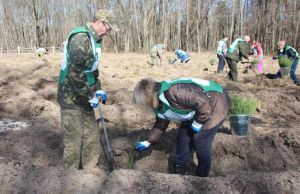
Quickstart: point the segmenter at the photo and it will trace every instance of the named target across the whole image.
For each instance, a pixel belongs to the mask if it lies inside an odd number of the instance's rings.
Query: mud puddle
[[[21,121],[16,121],[8,118],[4,118],[0,120],[0,133],[1,133],[9,131],[18,131],[26,129],[26,128],[31,125],[27,122]]]

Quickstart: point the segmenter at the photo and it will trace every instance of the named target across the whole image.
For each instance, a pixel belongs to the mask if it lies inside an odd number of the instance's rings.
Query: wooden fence
[[[37,49],[36,47],[26,48],[19,46],[15,49],[8,50],[10,49],[5,50],[2,48],[0,48],[0,54],[3,54],[8,53],[6,54],[15,53],[19,54],[24,53],[35,53]],[[53,46],[51,47],[44,47],[47,51],[47,53],[59,53],[63,51],[64,50],[60,47],[57,47]]]

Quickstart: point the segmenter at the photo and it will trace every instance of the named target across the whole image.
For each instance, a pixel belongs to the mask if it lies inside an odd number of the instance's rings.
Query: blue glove
[[[89,102],[92,108],[97,108],[97,107],[99,103],[99,99],[95,97],[94,97],[90,100],[89,101]]]
[[[101,90],[97,90],[95,93],[97,98],[100,99],[101,98],[102,105],[103,104],[105,104],[107,99],[107,93],[106,95],[105,91]]]
[[[138,142],[135,147],[136,150],[138,151],[142,151],[148,149],[150,147],[151,143],[147,141],[142,141],[144,142]]]
[[[196,133],[200,132],[202,128],[202,124],[199,123],[194,120],[191,126],[191,129]]]

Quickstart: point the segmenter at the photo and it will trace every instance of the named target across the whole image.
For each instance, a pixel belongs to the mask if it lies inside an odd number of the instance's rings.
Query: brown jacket
[[[195,120],[199,123],[203,124],[202,130],[208,130],[216,126],[225,119],[229,111],[231,103],[230,104],[230,99],[225,90],[223,93],[215,92],[205,92],[199,87],[193,84],[175,84],[169,88],[169,90],[165,91],[164,94],[166,98],[172,107],[182,110],[195,110],[194,120]],[[170,120],[162,119],[156,116],[156,120],[150,134],[148,141],[153,143],[157,142],[162,134],[167,128],[169,124]]]

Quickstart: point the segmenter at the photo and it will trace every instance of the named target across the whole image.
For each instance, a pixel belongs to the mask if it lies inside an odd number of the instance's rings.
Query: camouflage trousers
[[[64,134],[63,142],[64,144],[64,149],[63,158],[66,168],[87,169],[91,169],[97,167],[99,160],[101,152],[102,154],[101,145],[99,140],[100,136],[100,133],[96,123],[93,110],[90,112],[73,109],[65,109],[61,108],[61,117]]]

